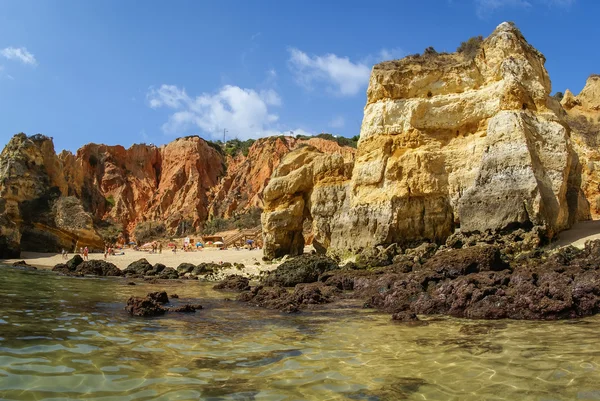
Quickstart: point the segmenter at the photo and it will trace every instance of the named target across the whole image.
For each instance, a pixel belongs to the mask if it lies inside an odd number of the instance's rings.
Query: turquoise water
[[[405,400],[600,400],[600,318],[555,322],[488,322],[433,318],[424,326],[391,323],[389,316],[351,307],[286,315],[225,300],[230,294],[213,291],[210,284],[188,281],[161,284],[128,286],[124,279],[69,278],[42,271],[25,271],[2,266],[0,270],[0,400],[11,400]],[[149,319],[129,317],[122,309],[127,298],[163,288],[180,295],[180,302],[199,302],[206,308],[194,314],[173,314]]]

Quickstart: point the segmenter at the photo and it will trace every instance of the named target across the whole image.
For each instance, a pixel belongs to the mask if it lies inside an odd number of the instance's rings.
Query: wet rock
[[[160,263],[156,263],[156,264],[152,266],[152,268],[147,274],[147,275],[152,276],[159,275],[166,267],[165,265]]]
[[[65,264],[68,269],[68,270],[73,271],[82,263],[84,262],[83,258],[80,255],[76,254]]]
[[[249,279],[245,277],[237,275],[229,275],[220,283],[212,287],[217,290],[243,291],[247,291],[250,290]]]
[[[170,267],[166,267],[158,274],[158,278],[163,279],[167,279],[171,280],[178,279],[179,275],[176,270]]]
[[[412,312],[408,311],[399,311],[401,312],[397,312],[392,315],[392,320],[398,321],[409,322],[419,321],[419,320],[416,314]]]
[[[286,287],[292,287],[301,283],[310,283],[318,281],[320,275],[328,271],[340,269],[335,260],[323,255],[302,255],[283,262],[277,269],[269,273],[263,280],[264,285],[280,285]]]
[[[186,304],[181,306],[169,308],[169,312],[189,313],[193,313],[197,310],[202,309],[202,306],[198,304],[194,304],[194,305],[190,304]]]
[[[128,277],[133,276],[141,277],[146,276],[148,272],[152,271],[153,267],[145,258],[140,259],[140,260],[133,262],[127,266],[127,268],[123,270],[124,275]]]
[[[161,304],[165,304],[169,302],[168,296],[166,292],[167,291],[160,291],[156,292],[152,292],[147,294],[147,297],[152,300],[156,302]]]
[[[77,266],[74,272],[83,275],[110,276],[122,276],[123,272],[115,265],[109,262],[102,260],[88,260],[90,261],[85,261]]]
[[[182,275],[187,273],[191,273],[194,269],[196,266],[190,263],[181,263],[176,269],[178,273]]]
[[[131,282],[127,282],[127,285],[132,286],[137,285],[135,284],[137,283],[133,282],[129,281]]]
[[[192,270],[192,274],[195,275],[203,275],[213,273],[221,269],[222,267],[221,265],[214,263],[200,263]]]
[[[452,249],[439,252],[423,264],[422,269],[429,270],[442,274],[445,278],[454,278],[472,273],[477,273],[483,271],[500,271],[509,268],[508,264],[502,260],[500,252],[498,248],[493,246],[482,246],[462,249]]]
[[[176,293],[170,295],[170,297],[174,299],[178,299],[179,298],[178,294],[174,294]]]
[[[71,273],[72,272],[69,268],[65,263],[61,263],[56,265],[51,270],[60,274],[67,275]]]
[[[163,315],[167,310],[161,306],[156,302],[152,299],[148,297],[130,297],[127,302],[125,309],[130,315],[137,316],[146,317]]]
[[[12,263],[12,266],[27,270],[37,270],[37,268],[33,266],[30,265],[23,260],[20,261]]]
[[[296,285],[292,294],[285,299],[286,303],[293,303],[297,305],[315,305],[328,303],[332,301],[334,295],[340,291],[336,287],[324,285],[324,283],[316,282],[317,283],[300,284]]]

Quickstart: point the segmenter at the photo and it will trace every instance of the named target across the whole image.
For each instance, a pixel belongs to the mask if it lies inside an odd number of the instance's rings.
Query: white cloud
[[[310,91],[316,83],[325,83],[327,91],[342,96],[353,96],[365,89],[368,83],[372,66],[382,61],[397,59],[402,57],[406,54],[399,48],[387,49],[381,49],[378,53],[370,55],[359,61],[353,62],[348,58],[331,53],[323,55],[310,55],[296,48],[289,49],[290,57],[288,61],[288,65],[295,77],[296,82]]]
[[[310,56],[298,49],[293,48],[289,50],[290,54],[289,65],[298,83],[303,86],[310,89],[314,82],[324,82],[329,84],[328,90],[343,96],[351,96],[356,94],[364,88],[368,82],[371,68],[367,65],[361,62],[354,63],[347,57],[340,57],[334,54],[327,54],[323,56]]]
[[[27,50],[25,47],[20,48],[8,47],[1,50],[0,53],[2,56],[10,60],[17,60],[25,64],[33,65],[33,66],[37,65],[37,61],[34,55]]]
[[[503,8],[512,8],[529,9],[539,5],[550,7],[559,6],[557,7],[567,8],[574,4],[576,0],[498,0],[475,0],[477,15],[481,18],[485,17],[497,10]]]
[[[282,100],[278,93],[272,89],[257,91],[230,85],[223,86],[217,93],[204,93],[199,96],[193,97],[189,96],[184,89],[173,85],[161,85],[158,89],[150,88],[147,97],[149,106],[154,109],[165,107],[174,111],[162,128],[165,133],[178,135],[199,130],[216,139],[222,138],[223,129],[227,129],[229,137],[236,137],[240,139],[254,138],[281,134],[282,130],[278,124],[279,116],[269,108],[282,106]]]
[[[345,123],[345,120],[343,116],[336,116],[329,122],[329,126],[332,128],[340,128],[344,127]]]
[[[385,49],[381,49],[377,56],[378,56],[376,62],[387,61],[392,60],[396,60],[404,57],[406,54],[403,50],[399,48],[387,49],[383,48]]]

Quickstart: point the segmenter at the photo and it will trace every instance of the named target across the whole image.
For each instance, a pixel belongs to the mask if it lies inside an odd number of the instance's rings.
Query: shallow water
[[[342,309],[286,315],[224,300],[229,294],[212,291],[211,285],[192,281],[168,283],[161,288],[181,296],[177,303],[200,302],[206,308],[193,314],[170,314],[156,318],[131,318],[123,310],[125,300],[132,295],[142,295],[160,287],[143,284],[129,287],[123,279],[72,278],[57,276],[50,272],[0,268],[0,400],[300,400],[585,400],[600,400],[600,318],[558,322],[471,321],[442,318],[429,319],[427,325],[412,326],[390,322],[389,316],[358,309]]]

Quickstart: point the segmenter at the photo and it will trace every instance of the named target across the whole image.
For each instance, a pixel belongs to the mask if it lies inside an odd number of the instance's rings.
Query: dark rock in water
[[[312,305],[323,304],[331,302],[334,295],[340,291],[337,288],[332,286],[328,286],[320,282],[315,283],[301,284],[296,285],[293,293],[286,300],[286,302],[294,303],[298,305]]]
[[[220,283],[212,287],[217,290],[245,291],[250,290],[249,279],[245,277],[237,275],[229,275]]]
[[[128,299],[125,309],[127,312],[134,316],[140,316],[145,317],[163,315],[167,310],[161,306],[155,301],[148,297],[132,297]]]
[[[148,273],[147,271],[147,275],[153,276],[155,275],[159,275],[166,267],[165,265],[160,263],[156,263]]]
[[[417,269],[409,273],[395,273],[385,270],[378,274],[355,276],[353,285],[356,296],[365,297],[368,305],[392,312],[408,312],[418,314],[442,314],[475,319],[541,319],[548,320],[580,317],[595,314],[600,311],[600,268],[600,240],[587,243],[583,252],[571,249],[561,250],[547,257],[525,261],[515,258],[510,266],[501,256],[496,246],[482,245],[441,251]]]
[[[131,282],[127,282],[127,285],[132,286],[137,285],[135,284],[137,283],[133,282],[129,281]]]
[[[439,252],[428,260],[421,269],[434,271],[443,275],[447,278],[454,278],[473,273],[478,273],[484,271],[500,271],[509,268],[508,264],[502,260],[500,252],[498,248],[493,246],[486,245],[484,246],[461,249],[452,249]]]
[[[124,275],[129,276],[135,275],[140,277],[147,275],[148,272],[152,271],[153,267],[145,258],[143,258],[128,265],[126,269],[123,270]]]
[[[247,292],[242,293],[237,299],[241,301],[248,302],[255,305],[272,309],[277,309],[284,312],[290,313],[299,311],[300,308],[327,303],[333,301],[333,296],[340,291],[335,287],[326,285],[320,282],[314,283],[303,283],[296,285],[293,292],[288,292],[285,288],[277,286],[273,287],[262,286],[258,286]]]
[[[157,292],[147,293],[147,297],[154,301],[158,303],[165,304],[169,302],[168,296],[166,292],[167,291],[161,291]]]
[[[15,262],[11,265],[14,267],[18,267],[22,269],[31,270],[37,270],[37,268],[28,264],[23,260],[20,261],[16,262]]]
[[[181,263],[176,269],[178,273],[182,275],[187,273],[191,273],[194,269],[196,266],[190,263]]]
[[[80,264],[84,262],[83,258],[80,255],[76,254],[67,262],[66,263],[67,268],[71,271],[75,271],[75,270]]]
[[[318,281],[320,275],[328,271],[339,269],[337,263],[332,259],[326,256],[314,254],[316,255],[304,255],[292,258],[284,262],[275,270],[270,272],[263,280],[264,285],[280,285],[286,287],[292,287],[301,283],[312,283]]]
[[[403,311],[395,313],[392,316],[392,320],[408,322],[419,321],[419,320],[416,314],[412,312],[408,311]]]
[[[178,299],[179,298],[178,294],[171,294],[170,297],[174,299]]]
[[[83,275],[110,276],[119,276],[123,275],[123,272],[113,264],[109,262],[102,260],[88,260],[90,261],[85,261],[77,266],[75,273]]]
[[[170,312],[191,313],[195,312],[197,310],[202,309],[202,305],[196,305],[186,304],[181,306],[170,308],[169,309]]]
[[[157,278],[151,277],[146,277],[145,276],[144,281],[150,284],[159,284],[160,282]]]
[[[221,269],[222,267],[221,265],[214,263],[200,263],[192,270],[192,274],[195,275],[200,275],[212,273],[217,271]]]
[[[179,275],[176,270],[170,267],[166,267],[166,268],[162,270],[158,276],[158,278],[163,279],[178,279]]]
[[[67,275],[71,273],[71,271],[68,266],[64,263],[62,263],[55,265],[51,270],[60,274],[64,274]]]

